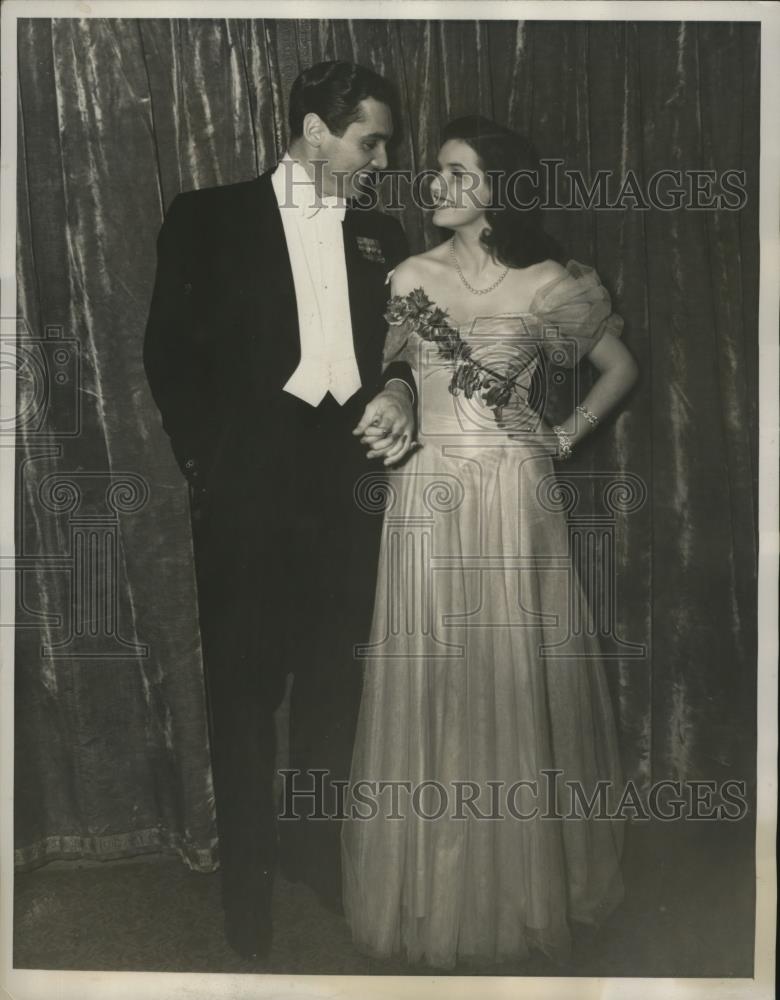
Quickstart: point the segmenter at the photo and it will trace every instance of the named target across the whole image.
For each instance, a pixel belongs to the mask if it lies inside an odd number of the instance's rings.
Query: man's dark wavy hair
[[[463,140],[477,153],[479,166],[490,178],[492,189],[491,207],[485,214],[488,225],[480,237],[483,246],[504,266],[520,268],[549,259],[561,261],[563,252],[557,242],[543,229],[541,208],[521,208],[520,204],[531,204],[535,195],[543,203],[545,195],[538,155],[528,139],[480,115],[470,115],[450,122],[443,131],[442,141]],[[519,175],[518,171],[529,171],[531,176]]]
[[[360,65],[345,61],[328,61],[316,64],[303,71],[294,81],[290,94],[288,116],[291,140],[301,136],[305,114],[312,112],[318,115],[334,135],[342,136],[350,124],[361,119],[359,104],[365,99],[372,98],[387,105],[394,112],[396,105],[396,93],[390,82],[372,70]]]

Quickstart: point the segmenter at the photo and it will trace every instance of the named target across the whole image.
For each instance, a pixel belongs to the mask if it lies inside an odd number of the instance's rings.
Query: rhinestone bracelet
[[[583,405],[579,405],[574,409],[583,415],[588,422],[594,427],[599,422],[599,418],[591,411]]]
[[[558,453],[557,457],[562,460],[567,459],[572,455],[572,449],[571,440],[561,426],[557,425],[552,428],[558,439]]]

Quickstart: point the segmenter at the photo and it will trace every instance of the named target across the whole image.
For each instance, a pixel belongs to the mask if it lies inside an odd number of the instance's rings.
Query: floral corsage
[[[453,371],[448,391],[457,396],[462,392],[469,399],[480,393],[486,406],[494,409],[500,419],[500,410],[509,402],[523,369],[504,372],[497,371],[474,358],[472,347],[463,341],[457,329],[449,324],[447,311],[433,304],[422,288],[417,288],[403,296],[390,297],[384,317],[389,325],[384,351],[384,365],[403,357],[412,362],[420,340],[435,344],[440,355],[452,364]]]

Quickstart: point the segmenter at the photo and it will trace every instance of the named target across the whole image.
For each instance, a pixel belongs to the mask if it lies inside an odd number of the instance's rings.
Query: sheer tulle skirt
[[[571,794],[564,782],[577,782],[589,799],[600,781],[610,782],[610,803],[621,779],[614,720],[596,641],[570,633],[571,601],[585,599],[568,557],[566,519],[555,506],[553,464],[538,446],[513,442],[488,445],[483,438],[459,434],[451,438],[432,436],[405,467],[391,475],[392,504],[386,513],[371,639],[365,651],[364,684],[342,842],[345,910],[357,945],[372,956],[399,955],[446,969],[460,959],[500,960],[525,956],[533,946],[562,961],[570,949],[570,920],[597,924],[622,898],[620,867],[622,825],[608,818],[555,818],[570,812]]]

